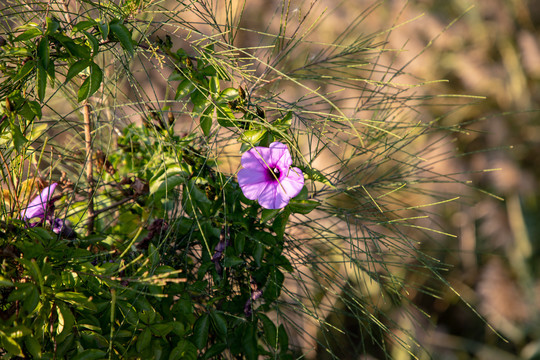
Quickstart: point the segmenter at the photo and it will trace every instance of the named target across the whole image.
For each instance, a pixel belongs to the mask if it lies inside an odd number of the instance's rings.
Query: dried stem
[[[86,156],[87,160],[86,165],[86,170],[87,182],[89,187],[88,212],[87,235],[93,234],[94,226],[94,221],[95,215],[93,199],[94,191],[93,168],[93,161],[92,140],[91,135],[92,127],[91,129],[90,106],[86,100],[83,105],[84,131],[85,135],[86,151]]]

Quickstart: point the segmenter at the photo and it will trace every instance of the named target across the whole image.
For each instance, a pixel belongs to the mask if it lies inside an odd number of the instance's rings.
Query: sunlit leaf
[[[214,106],[212,105],[211,105],[201,114],[200,119],[200,123],[201,129],[203,132],[205,136],[209,136],[211,129],[213,121]]]
[[[33,60],[28,60],[20,69],[16,75],[11,81],[15,82],[23,78],[31,72],[34,68],[36,64],[37,63]]]

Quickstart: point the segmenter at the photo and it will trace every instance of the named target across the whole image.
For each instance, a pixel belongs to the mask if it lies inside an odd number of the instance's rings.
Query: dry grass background
[[[464,125],[467,131],[457,135],[451,150],[458,156],[453,162],[444,164],[469,174],[474,186],[500,196],[502,200],[474,190],[464,194],[465,204],[448,206],[441,214],[444,220],[442,228],[457,235],[458,239],[448,238],[425,239],[425,249],[452,266],[448,274],[449,282],[506,340],[499,337],[451,291],[440,287],[441,298],[437,299],[419,294],[411,294],[413,303],[431,316],[430,321],[409,326],[435,359],[540,359],[540,270],[538,259],[540,247],[540,215],[538,190],[540,179],[540,113],[528,110],[540,108],[540,1],[504,0],[467,1],[463,0],[426,0],[413,2],[384,1],[363,22],[367,32],[415,19],[393,31],[388,39],[388,48],[402,49],[400,56],[393,60],[396,68],[409,62],[408,72],[424,80],[448,79],[448,81],[421,88],[427,94],[465,94],[482,96],[486,99],[453,111],[444,117],[443,123]],[[334,20],[347,23],[347,16],[372,2],[345,1]],[[435,119],[450,109],[443,106],[421,110],[424,116]],[[399,359],[410,358],[405,351],[395,349],[392,354]],[[339,29],[339,23],[326,23],[323,29]],[[411,273],[408,279],[420,281]],[[345,350],[342,358],[348,358]]]
[[[401,312],[424,311],[431,316],[429,320],[419,315],[419,322],[407,324],[405,317],[401,324],[415,334],[423,346],[437,359],[540,359],[540,268],[537,261],[540,249],[540,198],[538,192],[540,177],[540,113],[536,111],[539,107],[540,87],[540,0],[485,0],[477,1],[457,0],[383,1],[378,3],[348,0],[316,2],[313,13],[327,10],[328,16],[322,20],[312,38],[329,44],[365,8],[371,11],[362,21],[361,27],[367,34],[399,25],[388,37],[387,49],[399,49],[399,57],[392,51],[379,61],[397,67],[407,65],[407,71],[418,80],[448,80],[416,89],[426,95],[435,94],[475,95],[486,98],[460,107],[441,106],[417,109],[426,120],[442,117],[442,123],[449,125],[461,124],[464,129],[442,152],[451,151],[457,158],[440,164],[442,172],[455,170],[465,173],[478,190],[462,190],[462,205],[450,205],[441,211],[441,227],[459,238],[436,237],[424,240],[423,249],[451,266],[447,275],[450,283],[485,319],[492,329],[449,289],[437,284],[423,284],[434,287],[440,298],[414,293],[409,296],[417,309],[394,309],[398,320]],[[251,0],[246,7],[241,26],[251,29],[265,29],[275,16],[276,2]],[[300,16],[310,3],[303,1],[290,1],[290,8]],[[238,40],[247,44],[259,44],[257,32],[245,33]],[[411,355],[397,347],[390,352],[396,359],[407,359]],[[335,353],[344,359],[353,358],[344,339],[341,353]],[[326,359],[327,355],[322,351],[310,354],[310,358]],[[419,282],[426,281],[410,273],[408,280]],[[336,334],[336,344],[341,341]]]

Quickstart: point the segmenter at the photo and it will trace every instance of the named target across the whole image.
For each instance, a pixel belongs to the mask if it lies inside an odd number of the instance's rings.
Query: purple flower
[[[54,183],[44,189],[39,196],[35,197],[31,202],[21,213],[21,217],[25,220],[29,220],[35,218],[40,218],[42,221],[49,217],[52,209],[53,209],[53,204],[51,203],[52,195],[58,183]]]
[[[69,239],[72,239],[76,237],[75,231],[70,227],[70,223],[68,220],[64,220],[56,217],[52,223],[52,230],[53,232],[62,236]]]
[[[290,199],[299,194],[304,185],[304,179],[302,171],[295,167],[291,168],[292,163],[292,159],[286,145],[279,142],[274,142],[268,147],[255,147],[244,153],[241,159],[241,164],[243,167],[238,174],[238,181],[244,195],[251,200],[257,200],[262,207],[268,209],[279,209],[284,207],[289,203]]]

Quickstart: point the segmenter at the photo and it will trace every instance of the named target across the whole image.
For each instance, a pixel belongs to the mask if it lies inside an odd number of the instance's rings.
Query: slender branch
[[[93,166],[92,138],[91,137],[92,127],[91,129],[90,106],[86,100],[83,105],[84,131],[85,135],[86,151],[86,172],[87,182],[89,187],[88,210],[87,235],[90,235],[94,230],[94,221],[95,215],[93,198],[94,194]]]

